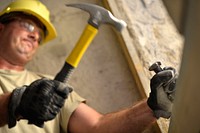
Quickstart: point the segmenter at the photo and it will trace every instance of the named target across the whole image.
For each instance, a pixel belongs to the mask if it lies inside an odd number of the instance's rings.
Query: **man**
[[[143,131],[160,117],[168,118],[170,117],[173,100],[169,98],[170,93],[165,92],[166,88],[174,88],[175,78],[176,73],[173,69],[167,68],[155,75],[151,80],[151,92],[148,100],[144,100],[131,107],[121,111],[104,115],[99,113],[84,103],[86,100],[81,97],[68,86],[58,81],[48,79],[48,76],[31,72],[25,69],[26,63],[30,61],[35,53],[39,45],[44,43],[56,37],[56,33],[54,28],[49,19],[49,12],[43,4],[37,0],[18,0],[13,2],[0,13],[0,94],[1,92],[0,99],[0,132],[9,133],[9,132],[22,133],[32,132],[45,133],[73,132],[80,133],[124,133],[133,132],[138,133]]]

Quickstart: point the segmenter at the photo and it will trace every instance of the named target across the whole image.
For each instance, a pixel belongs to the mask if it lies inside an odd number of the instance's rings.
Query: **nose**
[[[29,32],[28,37],[30,39],[34,42],[38,42],[39,45],[40,41],[40,37],[39,33],[35,31],[36,32]]]

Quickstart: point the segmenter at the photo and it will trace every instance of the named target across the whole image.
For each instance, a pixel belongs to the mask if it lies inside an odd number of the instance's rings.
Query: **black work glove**
[[[147,103],[149,106],[153,111],[156,118],[162,117],[165,118],[170,118],[173,104],[173,102],[175,94],[175,89],[176,81],[178,76],[174,68],[170,67],[166,67],[161,71],[156,73],[152,78],[150,82],[150,86],[151,90],[150,95],[147,101]]]
[[[45,121],[51,120],[55,118],[64,104],[65,100],[68,96],[68,94],[73,90],[65,84],[55,80],[51,80],[44,78],[35,81],[28,86],[24,86],[13,90],[11,98],[8,107],[9,115],[8,120],[8,127],[11,128],[15,126],[16,125],[16,121],[22,119],[27,119],[29,124],[34,124],[39,127],[43,127]]]

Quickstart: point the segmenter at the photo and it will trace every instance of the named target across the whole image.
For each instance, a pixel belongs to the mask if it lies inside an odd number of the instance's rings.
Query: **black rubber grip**
[[[55,80],[66,83],[68,80],[70,76],[74,69],[74,67],[68,63],[66,61],[64,65],[58,74],[56,75]]]

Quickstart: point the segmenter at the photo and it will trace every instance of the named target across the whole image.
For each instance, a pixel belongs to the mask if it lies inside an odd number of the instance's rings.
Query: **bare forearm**
[[[0,122],[0,127],[1,127],[7,124],[8,120],[8,112],[7,108],[8,110],[8,105],[11,94],[12,93],[8,93],[4,94],[1,94],[0,97],[0,119],[1,117]]]
[[[132,107],[119,112],[108,114],[104,116],[100,119],[99,124],[97,128],[97,132],[116,133],[140,133],[146,129],[149,126],[156,121],[156,119],[153,115],[152,111],[151,110],[148,106],[145,100],[141,102]]]

